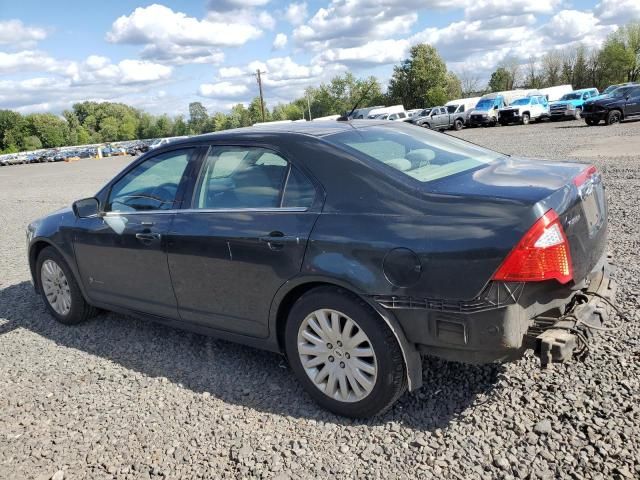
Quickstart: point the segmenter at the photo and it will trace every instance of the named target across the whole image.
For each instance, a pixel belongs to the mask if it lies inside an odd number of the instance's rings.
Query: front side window
[[[182,149],[161,154],[148,159],[131,170],[113,185],[107,204],[107,211],[122,212],[128,212],[158,210],[166,210],[174,208],[174,204],[180,182],[195,149]]]
[[[269,209],[285,207],[296,207],[309,208],[313,202],[315,191],[310,181],[284,159],[270,150],[256,147],[212,147],[204,165],[194,194],[193,209]]]
[[[503,155],[463,141],[450,136],[437,134],[426,130],[412,127],[402,128],[389,128],[370,126],[330,135],[323,138],[336,145],[355,150],[371,161],[383,163],[421,182],[427,182],[472,169],[504,157]]]

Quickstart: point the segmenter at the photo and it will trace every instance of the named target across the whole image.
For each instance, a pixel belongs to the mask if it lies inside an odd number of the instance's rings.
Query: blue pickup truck
[[[550,103],[550,115],[552,120],[557,120],[565,118],[571,118],[580,119],[585,101],[600,94],[597,88],[588,88],[586,89],[574,90],[574,91],[566,94],[559,100]]]

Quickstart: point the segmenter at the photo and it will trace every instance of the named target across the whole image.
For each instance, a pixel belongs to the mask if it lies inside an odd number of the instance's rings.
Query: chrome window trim
[[[155,210],[133,211],[129,212],[123,211],[116,211],[104,212],[102,216],[144,215],[153,214],[166,214],[189,213],[242,213],[246,212],[251,213],[266,213],[307,212],[309,209],[305,207],[273,207],[271,208],[239,208],[235,209],[231,208],[223,209],[181,209],[159,210]]]

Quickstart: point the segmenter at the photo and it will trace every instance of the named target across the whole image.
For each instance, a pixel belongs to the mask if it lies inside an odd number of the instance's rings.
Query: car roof
[[[255,137],[256,134],[297,134],[316,137],[321,137],[346,131],[379,125],[387,125],[394,122],[367,120],[334,121],[312,122],[298,122],[270,124],[268,123],[255,126],[232,129],[209,133],[172,141],[170,145],[175,145],[183,143],[189,143],[195,140],[199,142],[214,141],[232,136],[237,137]]]

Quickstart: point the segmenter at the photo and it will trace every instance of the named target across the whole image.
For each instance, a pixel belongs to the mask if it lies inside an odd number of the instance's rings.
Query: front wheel
[[[285,332],[285,348],[291,368],[305,389],[318,404],[335,414],[355,418],[366,418],[383,413],[400,397],[406,388],[406,375],[402,352],[394,335],[381,317],[367,304],[355,295],[336,287],[320,287],[307,292],[294,305],[289,315]]]
[[[526,113],[522,115],[522,119],[521,121],[523,125],[528,125],[530,121],[530,117],[528,113],[527,115]]]
[[[458,119],[456,120],[455,120],[453,125],[453,129],[457,131],[461,130],[463,128],[463,124],[462,120]]]
[[[62,256],[52,247],[46,247],[38,256],[36,267],[37,280],[43,300],[47,309],[56,320],[64,324],[71,325],[80,323],[95,315],[97,311],[86,302],[72,273]]]
[[[578,120],[582,118],[582,109],[580,108],[576,108],[574,115],[575,119]]]
[[[608,125],[612,125],[617,124],[621,122],[621,112],[618,110],[611,110],[607,116],[607,123]]]

